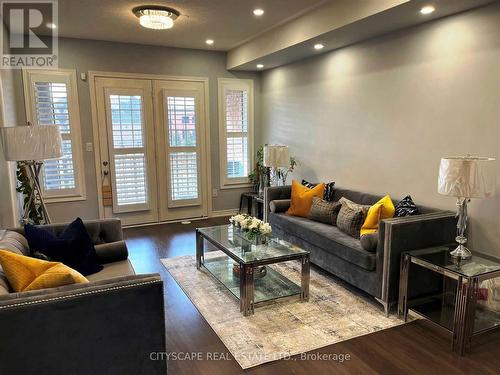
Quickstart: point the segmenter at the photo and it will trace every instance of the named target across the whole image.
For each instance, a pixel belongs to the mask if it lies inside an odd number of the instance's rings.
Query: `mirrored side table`
[[[484,255],[475,254],[468,260],[458,260],[448,254],[456,245],[450,245],[407,252],[403,254],[401,260],[399,293],[398,316],[406,321],[409,313],[425,318],[451,333],[452,337],[452,350],[460,355],[464,355],[471,343],[472,337],[500,328],[500,312],[492,309],[478,308],[478,302],[481,284],[487,280],[500,277],[500,260]]]

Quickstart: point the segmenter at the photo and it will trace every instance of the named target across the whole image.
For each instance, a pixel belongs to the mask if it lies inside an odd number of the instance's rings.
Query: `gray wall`
[[[289,145],[300,164],[293,177],[320,181],[335,180],[339,186],[380,194],[388,193],[398,199],[410,193],[417,203],[454,210],[455,198],[439,196],[437,192],[437,176],[440,157],[448,155],[476,154],[497,157],[497,178],[500,177],[500,26],[500,3],[394,33],[263,73],[262,80],[262,141]],[[498,194],[495,198],[473,201],[470,205],[470,247],[474,250],[500,255],[500,186],[496,185]]]
[[[258,73],[232,73],[227,71],[225,53],[207,51],[183,49],[89,40],[63,38],[59,40],[59,67],[77,69],[82,134],[82,147],[88,142],[93,142],[91,108],[88,81],[79,80],[80,73],[91,70],[116,72],[184,76],[197,76],[209,78],[210,137],[212,156],[211,163],[213,188],[219,188],[220,182],[219,174],[218,141],[217,77],[221,77],[254,79],[255,88],[256,136],[259,137],[259,125],[260,99],[259,94],[260,90]],[[96,218],[98,214],[94,152],[88,152],[83,149],[87,198],[86,201],[67,203],[55,203],[49,205],[49,212],[53,221],[65,221],[73,219],[77,214],[84,218]],[[233,209],[238,207],[241,189],[219,190],[218,197],[213,198],[213,210]]]

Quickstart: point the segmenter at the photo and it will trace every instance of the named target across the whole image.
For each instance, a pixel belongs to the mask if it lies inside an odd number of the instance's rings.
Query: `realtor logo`
[[[1,35],[1,68],[6,69],[37,68],[57,69],[58,40],[57,35],[57,0],[36,0],[30,1],[12,0],[10,1],[1,1],[1,7],[2,17],[4,24]]]

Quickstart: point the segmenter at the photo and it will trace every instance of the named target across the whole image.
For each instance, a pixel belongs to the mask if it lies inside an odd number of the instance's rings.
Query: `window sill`
[[[77,196],[71,196],[51,197],[44,197],[44,202],[47,204],[55,203],[74,202],[79,201],[83,201],[87,200],[86,196],[79,195]]]
[[[240,189],[244,189],[253,188],[254,185],[249,183],[242,183],[238,184],[228,184],[224,185],[219,188],[221,190]]]

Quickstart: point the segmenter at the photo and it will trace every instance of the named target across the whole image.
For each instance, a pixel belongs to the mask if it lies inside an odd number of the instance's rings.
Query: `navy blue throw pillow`
[[[57,236],[40,226],[35,226],[27,223],[24,228],[26,237],[29,245],[31,254],[40,253],[46,256],[52,261],[61,262],[70,267],[76,270],[85,276],[98,272],[104,268],[98,263],[95,248],[89,235],[81,219],[77,218],[65,228],[63,232]]]

